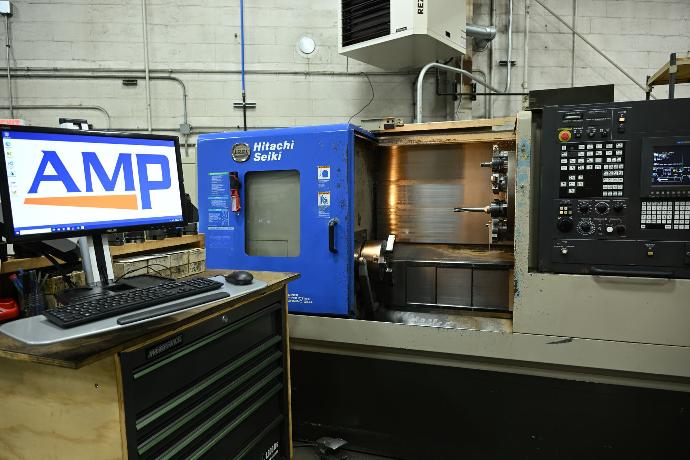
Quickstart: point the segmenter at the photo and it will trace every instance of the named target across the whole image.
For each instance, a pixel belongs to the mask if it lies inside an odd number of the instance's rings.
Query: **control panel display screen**
[[[690,145],[675,145],[673,146],[655,146],[653,151],[652,182],[652,186],[690,186]]]

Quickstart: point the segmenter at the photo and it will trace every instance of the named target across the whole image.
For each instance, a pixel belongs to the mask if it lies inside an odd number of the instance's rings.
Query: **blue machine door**
[[[200,226],[206,234],[207,267],[214,269],[242,269],[293,272],[299,272],[302,277],[289,285],[289,311],[294,312],[334,315],[348,315],[354,305],[352,264],[354,249],[351,202],[352,178],[352,155],[354,138],[351,126],[335,125],[207,135],[199,137],[198,156]]]

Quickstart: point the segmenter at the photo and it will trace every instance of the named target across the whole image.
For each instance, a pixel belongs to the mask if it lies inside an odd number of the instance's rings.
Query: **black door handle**
[[[335,228],[338,223],[338,220],[339,219],[335,218],[330,220],[328,224],[329,238],[329,251],[332,253],[336,253],[338,252],[335,246]]]
[[[632,269],[626,269],[622,268],[618,269],[610,269],[593,266],[591,268],[591,273],[594,275],[625,276],[659,277],[660,278],[671,278],[674,276],[674,272],[664,271],[649,271],[651,270],[640,271]]]

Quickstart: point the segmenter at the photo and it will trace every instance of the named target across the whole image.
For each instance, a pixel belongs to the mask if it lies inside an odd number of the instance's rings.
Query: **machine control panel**
[[[623,196],[624,175],[625,165],[624,142],[574,142],[561,144],[560,159],[560,198],[575,197],[603,196],[607,197]]]
[[[543,114],[539,161],[540,166],[539,231],[539,270],[545,272],[605,275],[690,278],[690,141],[690,128],[682,114],[690,112],[690,99],[546,107]]]

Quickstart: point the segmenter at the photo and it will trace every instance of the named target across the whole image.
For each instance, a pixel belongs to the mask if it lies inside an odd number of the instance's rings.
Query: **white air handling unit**
[[[466,53],[466,13],[464,0],[341,0],[340,4],[339,53],[356,60],[388,70],[398,70],[419,67],[438,60],[445,60]]]

